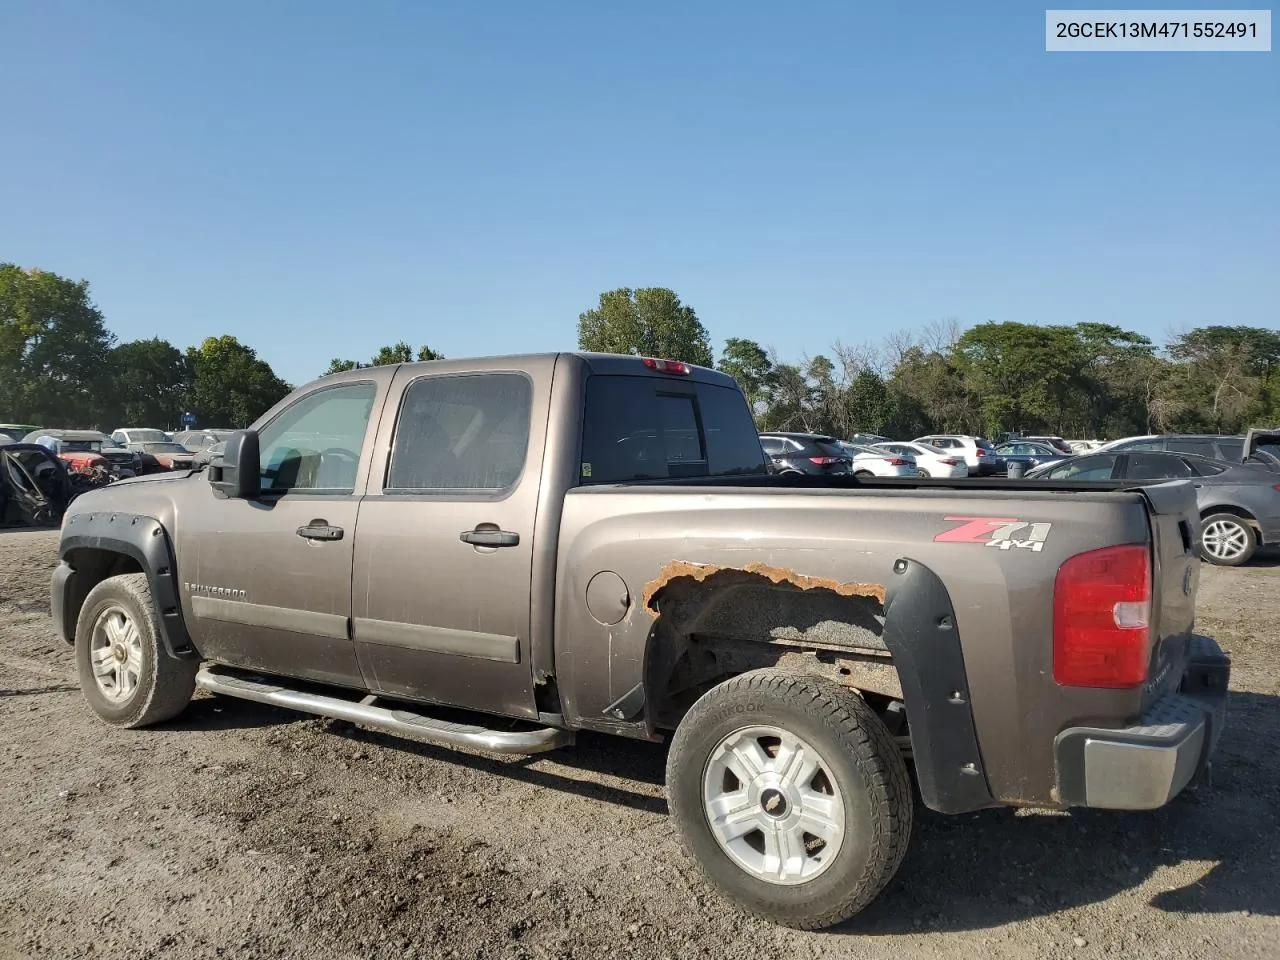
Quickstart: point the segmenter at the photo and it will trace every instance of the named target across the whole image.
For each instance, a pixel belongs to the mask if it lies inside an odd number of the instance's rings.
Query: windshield
[[[139,443],[162,442],[169,441],[163,431],[157,430],[141,429],[127,431],[128,437],[130,442]]]
[[[181,453],[183,454],[191,452],[180,444],[173,442],[158,442],[156,443],[143,443],[143,449],[149,453]]]

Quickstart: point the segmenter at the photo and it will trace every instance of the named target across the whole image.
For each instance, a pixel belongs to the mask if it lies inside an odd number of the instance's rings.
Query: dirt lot
[[[0,957],[296,957],[303,958],[510,957],[1012,957],[1280,957],[1280,637],[1280,564],[1269,558],[1242,570],[1203,569],[1200,628],[1217,636],[1235,658],[1230,720],[1211,786],[1155,814],[991,812],[948,819],[921,810],[911,853],[896,881],[867,912],[834,932],[804,935],[742,917],[706,888],[673,839],[661,787],[662,747],[590,737],[549,759],[495,759],[437,749],[242,702],[200,697],[178,722],[151,731],[116,731],[96,721],[78,694],[71,653],[51,632],[46,595],[56,533],[0,532],[0,810]]]

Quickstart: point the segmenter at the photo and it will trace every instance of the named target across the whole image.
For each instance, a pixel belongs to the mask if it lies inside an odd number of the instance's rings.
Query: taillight
[[[1137,544],[1110,547],[1080,554],[1066,560],[1057,571],[1054,593],[1053,668],[1055,681],[1064,686],[1123,688],[1139,686],[1147,677],[1150,654],[1151,569],[1147,546]]]
[[[963,461],[947,458],[949,459],[943,459],[941,463],[948,466],[955,466],[959,465]]]
[[[691,373],[691,366],[681,361],[667,360],[646,357],[642,359],[644,366],[652,370],[665,373],[687,375]]]
[[[908,461],[906,459],[895,457],[890,458],[886,458],[886,464],[893,466],[904,466],[908,465]]]
[[[827,466],[836,464],[842,462],[841,458],[825,456],[821,457],[815,456],[808,459],[812,462],[817,465]]]
[[[979,458],[987,455],[987,451],[982,448],[976,448],[976,454]]]

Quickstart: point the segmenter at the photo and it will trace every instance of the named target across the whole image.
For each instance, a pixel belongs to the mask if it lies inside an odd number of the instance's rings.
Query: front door
[[[205,483],[193,492],[196,499],[180,506],[179,568],[184,607],[192,637],[204,657],[235,666],[355,687],[363,687],[349,630],[352,559],[363,474],[367,472],[375,422],[372,414],[384,396],[389,373],[366,380],[327,386],[296,399],[259,430],[263,493],[258,500],[222,499]]]
[[[380,475],[370,477],[359,520],[353,579],[353,631],[360,663],[372,689],[390,695],[468,707],[506,716],[535,717],[530,654],[530,601],[535,519],[542,445],[541,431],[530,431],[531,421],[546,424],[549,383],[537,385],[529,372],[503,369],[467,374],[423,374],[422,368],[401,368],[392,387],[404,392],[395,424],[383,428],[378,445],[390,451]]]

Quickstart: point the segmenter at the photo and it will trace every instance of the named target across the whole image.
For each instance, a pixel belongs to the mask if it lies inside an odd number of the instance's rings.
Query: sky
[[[158,336],[184,347],[212,335],[235,334],[295,384],[320,375],[331,357],[369,358],[380,345],[403,339],[455,357],[575,348],[577,316],[613,287],[668,286],[695,309],[719,349],[726,337],[754,338],[788,361],[937,321],[1112,322],[1158,339],[1203,323],[1280,325],[1280,60],[1272,53],[1046,53],[1043,7],[1023,2],[945,3],[754,2],[367,2],[0,0],[0,259],[87,280],[111,330],[123,341]]]

